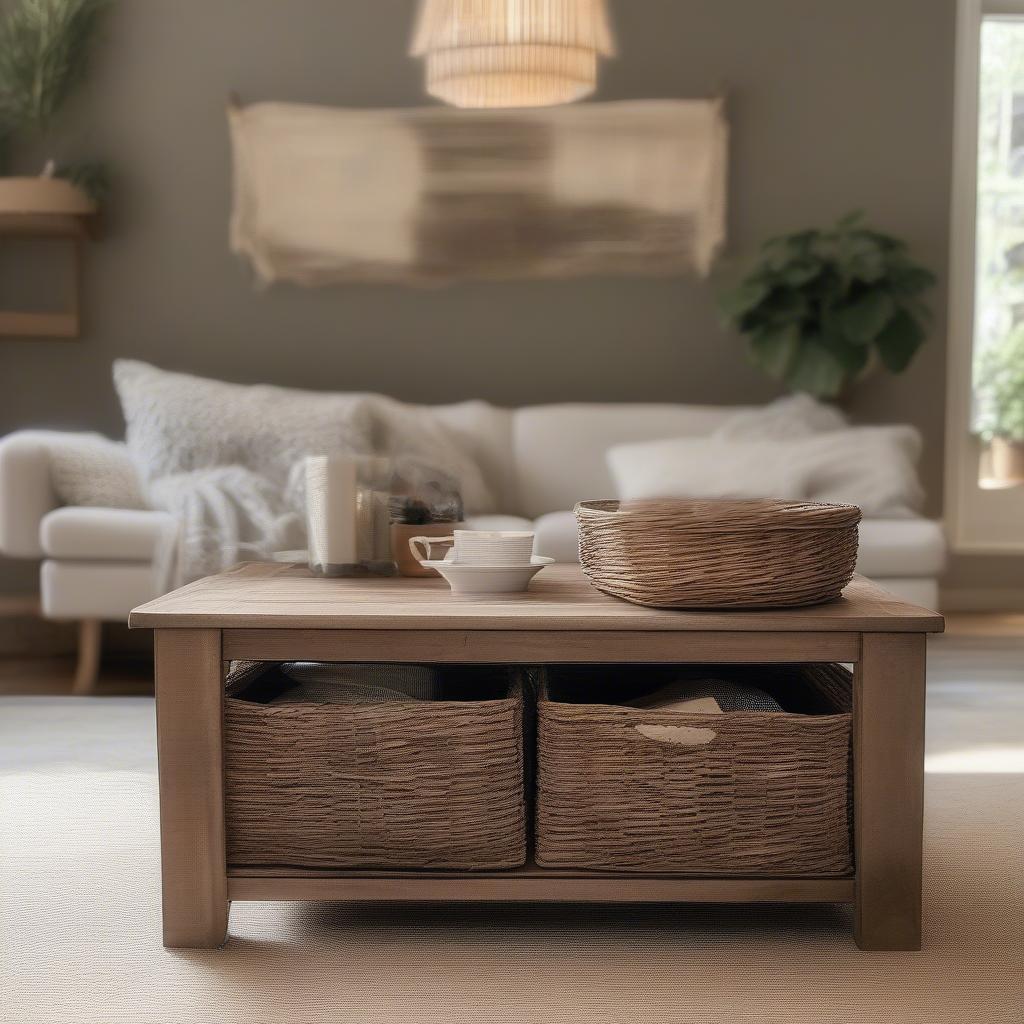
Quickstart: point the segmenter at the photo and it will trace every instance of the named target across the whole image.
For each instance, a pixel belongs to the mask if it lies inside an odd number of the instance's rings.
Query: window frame
[[[975,338],[979,136],[980,114],[981,32],[984,20],[1003,18],[1024,21],[1024,0],[958,0],[956,30],[952,199],[950,229],[949,292],[949,332],[947,346],[947,418],[945,462],[945,515],[947,538],[953,552],[973,554],[1008,554],[1024,552],[1024,531],[1013,529],[1013,521],[1024,522],[1024,486],[1000,491],[982,489],[977,476],[984,446],[971,430],[973,369],[973,351]],[[1006,526],[1009,532],[1003,537],[993,524]]]

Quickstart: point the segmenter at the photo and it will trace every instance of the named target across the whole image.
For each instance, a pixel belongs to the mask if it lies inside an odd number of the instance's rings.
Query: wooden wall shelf
[[[98,219],[96,213],[82,214],[27,212],[11,212],[0,208],[0,242],[40,240],[70,243],[73,263],[68,307],[64,311],[54,312],[20,311],[0,311],[0,337],[74,339],[80,336],[80,301],[83,253],[83,243],[97,236]]]
[[[95,239],[97,235],[97,214],[29,213],[10,212],[0,209],[0,235],[11,238]]]

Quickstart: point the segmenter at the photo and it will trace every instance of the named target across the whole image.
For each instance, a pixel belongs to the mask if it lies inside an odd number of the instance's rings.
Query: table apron
[[[737,663],[859,662],[862,647],[860,633],[820,632],[647,631],[475,630],[228,629],[223,631],[223,658],[229,660],[297,661],[301,660],[394,662],[481,663]]]

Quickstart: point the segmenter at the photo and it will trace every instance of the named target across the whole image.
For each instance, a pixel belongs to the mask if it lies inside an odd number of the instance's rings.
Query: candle
[[[329,575],[344,571],[344,567],[353,567],[358,560],[357,537],[357,459],[346,455],[310,456],[306,460],[307,519],[310,567],[316,572]]]

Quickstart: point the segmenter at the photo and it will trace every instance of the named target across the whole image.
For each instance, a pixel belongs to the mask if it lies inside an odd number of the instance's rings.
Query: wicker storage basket
[[[853,506],[765,500],[682,501],[674,500],[634,503],[623,509],[617,501],[590,501],[577,504],[581,564],[590,581],[602,592],[642,605],[665,608],[718,607],[722,608],[789,607],[821,603],[838,598],[853,574],[857,557],[860,510]]]
[[[762,668],[756,674],[710,669],[704,674],[747,681],[775,693],[786,708],[798,707],[804,713],[743,711],[709,715],[581,703],[586,694],[622,684],[624,673],[642,681],[645,670],[551,668],[542,684],[538,713],[538,758],[536,860],[540,866],[624,871],[763,876],[846,876],[852,871],[850,742],[852,679],[847,671],[834,665]],[[666,739],[658,726],[711,731],[685,737],[703,745],[686,745]]]
[[[233,695],[232,677],[253,690],[251,666],[229,678],[225,709],[225,796],[228,863],[233,866],[283,866],[313,868],[407,868],[498,869],[522,866],[526,856],[523,736],[524,676],[518,669],[491,667],[445,670],[444,684],[451,699],[436,701],[392,701],[369,704],[260,703]]]

